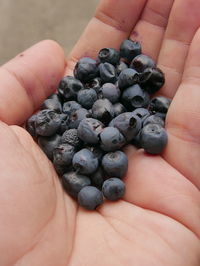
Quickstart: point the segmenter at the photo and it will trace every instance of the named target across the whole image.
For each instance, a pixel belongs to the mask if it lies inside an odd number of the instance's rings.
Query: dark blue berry
[[[120,149],[126,142],[125,138],[124,137],[117,128],[111,127],[105,127],[100,135],[100,143],[101,149],[108,152],[111,151],[115,151]]]
[[[115,117],[121,114],[122,113],[127,112],[126,107],[125,109],[124,105],[122,105],[119,101],[117,104],[116,102],[113,106],[114,113],[114,117]]]
[[[103,203],[103,196],[101,191],[95,187],[93,186],[85,186],[85,187],[81,189],[78,195],[78,201],[79,205],[85,208],[85,209],[92,210],[96,209],[97,207]]]
[[[70,115],[69,120],[69,128],[73,129],[74,128],[78,128],[79,125],[82,120],[86,118],[90,117],[90,114],[87,109],[83,108],[81,108],[77,110]]]
[[[111,83],[105,83],[101,88],[98,95],[99,98],[104,98],[108,99],[111,103],[115,103],[119,100],[120,96],[120,92],[119,88],[115,85]]]
[[[72,171],[65,173],[62,177],[62,184],[64,188],[68,194],[75,198],[77,198],[79,192],[83,187],[88,186],[91,184],[90,178],[86,176],[82,175],[79,174],[73,171]]]
[[[151,114],[148,109],[144,108],[136,108],[132,113],[136,115],[143,120],[143,119],[147,119],[145,118],[151,115]]]
[[[82,145],[83,144],[81,140],[78,136],[78,130],[76,129],[68,129],[70,130],[66,130],[63,134],[61,138],[61,142],[63,143],[67,143],[77,148],[80,148]]]
[[[99,135],[102,131],[104,126],[99,120],[91,118],[86,118],[81,121],[78,127],[78,137],[83,141],[89,144],[97,144],[99,141]]]
[[[91,184],[101,190],[102,188],[103,183],[105,179],[105,174],[102,168],[103,167],[99,167],[95,173],[94,173],[90,176],[91,180]]]
[[[100,61],[101,62],[103,63],[107,62],[113,65],[115,65],[119,63],[120,57],[120,52],[117,50],[113,48],[104,48],[99,51],[98,57]]]
[[[57,132],[59,130],[61,123],[60,115],[54,111],[52,110],[46,109],[38,112],[35,119],[35,126],[36,132],[38,135],[45,136],[51,136]]]
[[[120,89],[123,89],[129,87],[134,84],[138,83],[139,79],[139,75],[137,71],[133,69],[129,68],[128,68],[124,70],[123,70],[120,74],[118,78],[118,85]]]
[[[95,157],[91,151],[85,148],[74,154],[73,161],[72,161],[74,169],[76,169],[78,173],[89,175],[93,173],[97,170],[98,166],[98,159],[96,158]]]
[[[83,85],[80,80],[77,79],[71,76],[65,76],[60,82],[58,87],[58,91],[59,95],[60,95],[66,100],[70,100],[68,99],[75,100],[76,100],[78,91],[82,89],[83,89]]]
[[[95,90],[93,89],[86,89],[79,91],[79,92],[77,96],[77,99],[78,103],[82,105],[84,108],[89,109],[91,108],[94,103],[97,99],[97,94]]]
[[[101,80],[98,76],[97,78],[95,78],[90,81],[86,83],[85,84],[85,88],[88,89],[94,89],[98,94],[100,87],[101,89],[102,82],[101,84]]]
[[[26,129],[29,133],[30,135],[34,137],[34,136],[38,135],[36,133],[35,125],[35,121],[37,116],[38,115],[34,114],[26,121],[26,126],[25,124]]]
[[[63,113],[60,114],[61,123],[60,128],[58,133],[61,134],[63,134],[68,128],[69,130],[69,116],[67,114]]]
[[[138,55],[141,54],[141,46],[139,42],[130,40],[124,40],[121,44],[120,49],[120,53],[121,57],[127,59],[129,63],[132,59]]]
[[[112,177],[114,178],[110,178],[104,181],[102,188],[102,191],[105,198],[112,201],[115,201],[123,197],[125,193],[125,183],[121,180],[118,178]]]
[[[147,116],[143,121],[143,127],[150,123],[153,124],[151,123],[155,124],[159,124],[164,127],[164,123],[165,124],[163,119],[160,117],[154,114],[154,115]]]
[[[156,92],[164,85],[165,81],[165,77],[163,72],[158,68],[148,68],[144,70],[144,72],[140,74],[140,84],[144,90],[145,89],[148,93],[152,94]]]
[[[53,160],[53,152],[56,147],[60,144],[61,140],[61,136],[57,134],[54,135],[49,137],[44,137],[40,136],[38,139],[38,144],[40,147],[50,160]]]
[[[112,64],[108,63],[101,63],[99,66],[99,71],[100,77],[102,81],[102,83],[115,83],[117,79],[117,75],[115,67]]]
[[[148,93],[146,91],[142,90],[140,86],[137,84],[133,85],[132,86],[125,89],[122,94],[122,101],[124,105],[127,109],[131,111],[137,108],[142,108],[147,107],[150,101],[150,97]]]
[[[142,54],[141,54],[137,56],[136,56],[132,61],[130,65],[130,68],[132,68],[136,70],[136,71],[140,73],[144,71],[144,70],[148,68],[152,68],[156,67],[156,64],[154,60],[150,57],[146,55]]]
[[[171,99],[168,98],[163,96],[157,96],[159,97],[155,97],[151,99],[149,106],[149,110],[153,112],[167,113],[168,110],[171,103]]]
[[[128,68],[128,66],[125,62],[121,61],[120,61],[118,65],[117,64],[116,69],[117,75],[118,75],[124,70]]]
[[[103,122],[105,125],[109,123],[109,122],[114,116],[114,112],[112,103],[107,99],[106,98],[104,99],[99,99],[93,104],[92,109],[92,115],[94,118],[99,120]]]
[[[151,154],[160,154],[163,150],[165,147],[167,143],[167,134],[165,129],[159,124],[148,124],[142,128],[140,136],[141,142],[141,147],[147,152]]]
[[[110,122],[109,126],[118,128],[118,129],[124,136],[128,142],[130,141],[137,135],[141,128],[142,124],[141,119],[136,115],[131,112],[125,112],[116,117]]]
[[[63,113],[68,114],[66,115],[71,115],[72,113],[81,108],[83,107],[81,105],[75,101],[68,101],[64,103],[63,106]]]
[[[83,82],[87,82],[97,77],[98,73],[98,68],[96,60],[93,59],[88,57],[84,57],[80,59],[75,66],[74,71],[74,76],[78,79]]]
[[[53,152],[53,159],[54,165],[70,165],[72,162],[73,157],[76,151],[74,146],[71,145],[67,143],[62,143],[56,147]]]
[[[48,109],[53,110],[59,113],[63,112],[62,111],[62,107],[61,102],[53,99],[46,99],[43,103],[40,108],[41,110],[46,109]]]
[[[128,167],[128,159],[125,153],[121,151],[116,151],[114,152],[110,152],[105,155],[104,156],[102,160],[102,166],[106,174],[111,177],[123,178],[125,175],[127,171]]]
[[[100,147],[96,146],[85,146],[85,148],[86,148],[93,153],[94,157],[98,159],[99,163],[100,164],[102,160],[104,153],[104,152]]]

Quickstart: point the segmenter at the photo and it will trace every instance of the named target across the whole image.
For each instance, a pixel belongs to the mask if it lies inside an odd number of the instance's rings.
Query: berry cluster
[[[103,202],[103,198],[113,201],[123,197],[125,192],[125,185],[122,180],[128,169],[128,160],[126,154],[121,150],[124,145],[131,143],[151,154],[158,154],[162,152],[167,142],[167,135],[164,125],[165,117],[171,101],[170,99],[160,96],[151,98],[152,94],[156,92],[163,86],[165,79],[163,73],[149,56],[142,54],[140,43],[129,40],[124,40],[121,45],[119,51],[113,48],[100,49],[97,60],[87,57],[80,58],[74,69],[74,76],[66,76],[60,82],[56,92],[44,101],[39,111],[28,119],[26,125],[27,130],[32,136],[37,137],[38,144],[53,163],[57,172],[61,179],[64,188],[68,194],[77,199],[79,204],[87,209],[94,209]]]

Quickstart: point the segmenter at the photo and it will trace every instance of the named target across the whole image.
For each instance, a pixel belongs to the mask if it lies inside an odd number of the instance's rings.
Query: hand
[[[200,160],[200,107],[199,103],[200,93],[200,54],[199,50],[200,38],[200,2],[196,0],[151,0],[147,1],[143,0],[102,0],[96,13],[69,57],[66,70],[63,52],[59,46],[51,41],[40,42],[0,68],[0,117],[3,122],[0,123],[0,170],[0,233],[0,266],[38,266],[42,265],[53,266],[123,266],[158,266],[198,266],[200,262],[200,228],[199,224],[200,212]],[[97,211],[91,212],[79,208],[69,196],[64,193],[51,163],[23,128],[16,126],[22,124],[40,105],[45,98],[52,93],[64,73],[70,74],[77,59],[86,54],[96,58],[97,51],[103,47],[119,47],[120,42],[128,37],[142,42],[143,52],[153,57],[166,75],[166,85],[159,93],[173,99],[166,122],[169,138],[169,142],[162,156],[151,156],[130,146],[126,148],[129,158],[129,169],[126,177],[127,191],[124,199],[114,203],[105,203]]]

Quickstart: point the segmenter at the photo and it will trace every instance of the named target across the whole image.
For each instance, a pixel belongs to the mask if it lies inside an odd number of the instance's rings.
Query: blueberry
[[[101,88],[98,95],[100,99],[101,98],[105,98],[108,99],[111,103],[115,103],[119,100],[120,96],[120,92],[119,88],[115,85],[111,83],[105,83]]]
[[[91,178],[91,184],[101,190],[102,188],[103,183],[105,179],[105,174],[102,168],[103,167],[99,167],[96,172],[92,174],[90,178]]]
[[[78,79],[83,82],[87,82],[97,77],[98,75],[98,68],[96,60],[93,59],[88,57],[84,57],[80,59],[75,66],[74,71],[74,76]]]
[[[114,178],[110,178],[104,181],[102,188],[102,191],[105,198],[112,201],[115,201],[123,197],[125,193],[125,183],[121,180],[118,178],[112,177]]]
[[[132,113],[136,115],[140,118],[142,119],[142,121],[147,118],[147,117],[151,115],[151,114],[148,109],[144,108],[136,108]]]
[[[103,196],[101,191],[95,187],[93,186],[85,186],[85,187],[81,189],[81,190],[78,194],[78,201],[79,205],[85,208],[85,209],[92,210],[96,209],[97,207],[103,203]]]
[[[139,149],[140,147],[141,149],[141,144],[140,133],[142,131],[139,131],[139,133],[132,139],[131,144],[135,146],[135,147]]]
[[[132,140],[138,133],[140,130],[142,125],[141,120],[139,117],[131,112],[125,112],[116,117],[110,122],[109,126],[118,128],[118,129],[124,136],[128,142]]]
[[[49,137],[43,137],[41,135],[38,139],[38,144],[40,147],[50,160],[53,160],[53,152],[56,147],[60,144],[61,140],[61,136],[57,134],[54,135]]]
[[[77,100],[84,108],[89,109],[91,108],[94,103],[97,99],[97,94],[95,90],[93,89],[86,89],[79,91],[77,96]]]
[[[165,81],[165,77],[163,72],[158,68],[146,68],[142,74],[141,72],[140,79],[140,83],[143,89],[145,89],[148,93],[152,94],[156,92],[164,85]]]
[[[73,169],[72,165],[64,165],[54,164],[54,167],[58,176],[61,177],[66,173],[72,171],[73,171]]]
[[[126,58],[130,63],[132,59],[138,55],[141,54],[141,46],[139,42],[130,40],[125,40],[121,43],[120,50],[120,54],[122,58]]]
[[[114,151],[120,149],[126,142],[126,141],[124,137],[117,128],[111,127],[105,127],[100,135],[100,143],[101,149],[108,152],[110,151]]]
[[[65,173],[62,177],[62,183],[63,187],[69,195],[70,195],[75,198],[77,198],[79,192],[83,187],[88,186],[91,184],[89,177],[82,175],[79,174],[73,171],[72,171]]]
[[[143,127],[150,123],[157,124],[159,124],[164,127],[164,123],[165,124],[163,119],[160,117],[154,114],[154,115],[147,116],[143,121]]]
[[[151,154],[160,154],[163,150],[165,147],[167,143],[167,134],[165,129],[159,124],[150,124],[152,123],[148,124],[142,128],[140,136],[141,142],[141,147],[147,152]]]
[[[128,167],[128,159],[125,153],[121,151],[117,151],[108,153],[106,155],[105,154],[102,160],[102,166],[106,174],[111,177],[123,178],[125,175],[127,171]]]
[[[108,63],[102,63],[99,65],[99,69],[100,77],[102,81],[102,83],[115,83],[117,79],[117,75],[115,67],[112,64]]]
[[[46,109],[48,109],[56,111],[57,113],[61,113],[62,111],[62,107],[61,102],[53,99],[46,99],[43,103],[40,108],[41,110]]]
[[[128,68],[128,66],[125,62],[121,61],[120,61],[118,65],[117,64],[116,69],[117,75],[118,75],[124,70]]]
[[[153,112],[167,113],[169,107],[171,103],[171,99],[168,98],[163,96],[157,96],[159,97],[155,97],[151,99],[149,106],[149,110]]]
[[[99,164],[101,163],[104,153],[104,152],[100,147],[96,146],[85,146],[85,148],[86,148],[93,153],[94,157],[98,159]]]
[[[82,145],[83,144],[81,140],[78,136],[78,130],[76,129],[68,129],[70,130],[66,130],[63,134],[61,138],[61,142],[63,143],[67,143],[77,148],[80,148]]]
[[[127,112],[126,107],[125,109],[124,105],[122,105],[119,101],[117,104],[116,102],[113,106],[114,113],[114,117],[115,117],[121,114],[122,113]]]
[[[71,76],[65,76],[60,82],[58,86],[58,91],[59,95],[60,95],[66,100],[70,100],[68,99],[75,100],[76,100],[78,91],[82,89],[83,89],[83,85],[80,80],[77,79]]]
[[[60,128],[58,133],[61,134],[63,134],[68,128],[69,130],[69,116],[67,114],[61,113],[60,115],[61,123]]]
[[[123,89],[129,87],[134,84],[138,83],[139,79],[139,75],[137,71],[133,69],[129,68],[128,68],[124,70],[123,70],[120,74],[118,78],[118,85],[120,89]]]
[[[150,97],[148,93],[146,91],[142,90],[140,86],[137,84],[135,84],[125,89],[122,94],[122,102],[127,109],[131,111],[137,108],[142,108],[147,107],[150,101]]]
[[[38,115],[34,114],[26,121],[26,123],[25,127],[27,131],[28,131],[31,136],[35,137],[36,136],[35,121],[37,116]]]
[[[152,113],[156,116],[158,116],[164,121],[165,121],[167,113],[155,112],[154,110]]]
[[[71,145],[67,143],[62,143],[56,147],[53,152],[53,159],[54,165],[70,165],[72,162],[73,157],[76,151],[74,146]]]
[[[114,116],[114,112],[112,103],[107,99],[106,98],[104,99],[99,99],[93,104],[92,109],[92,115],[94,118],[99,120],[103,122],[105,125],[109,123],[109,122]]]
[[[64,103],[63,106],[63,113],[68,114],[66,115],[71,115],[72,113],[81,108],[83,107],[81,105],[75,101],[68,101]]]
[[[101,62],[103,63],[107,62],[113,65],[115,65],[119,63],[120,57],[120,52],[117,50],[113,48],[104,48],[99,51],[98,57],[100,61]]]
[[[102,82],[101,84],[101,79],[98,77],[95,78],[90,81],[86,83],[85,84],[85,88],[88,89],[94,89],[98,94],[100,87],[101,89]]]
[[[144,71],[144,70],[148,68],[152,68],[156,67],[156,64],[152,58],[146,55],[142,54],[141,54],[137,56],[132,60],[132,61],[130,65],[130,68],[132,68],[136,70],[136,71],[140,73]]]
[[[46,110],[42,110],[37,113],[35,121],[35,126],[36,132],[38,135],[45,136],[51,136],[57,132],[59,130],[61,123],[60,115],[54,111],[53,110],[45,109]]]
[[[69,128],[73,129],[74,128],[78,128],[79,125],[82,120],[86,118],[90,117],[90,115],[87,109],[83,108],[81,108],[77,110],[70,115],[69,120]]]
[[[85,148],[75,153],[75,154],[72,161],[74,169],[76,169],[78,173],[85,174],[89,175],[93,173],[97,170],[98,166],[98,159],[94,157],[93,153],[87,149]]]
[[[83,141],[89,144],[97,144],[99,141],[99,134],[101,133],[104,126],[99,120],[91,118],[86,118],[81,121],[78,127],[78,137]]]

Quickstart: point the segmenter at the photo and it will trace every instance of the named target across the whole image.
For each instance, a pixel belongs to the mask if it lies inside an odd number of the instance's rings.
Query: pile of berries
[[[171,100],[162,96],[150,97],[164,85],[165,78],[163,73],[149,56],[142,54],[140,42],[126,40],[121,43],[119,51],[113,48],[100,49],[97,60],[87,57],[80,58],[74,69],[74,76],[66,76],[60,82],[56,92],[44,101],[39,111],[27,120],[26,127],[29,133],[37,139],[39,145],[53,163],[58,174],[61,178],[62,184],[67,193],[77,200],[80,205],[91,210],[103,203],[103,198],[113,201],[123,197],[125,192],[125,185],[122,180],[128,169],[128,160],[126,154],[121,150],[128,142],[152,154],[158,154],[162,152],[167,142],[167,134],[164,127],[165,119]]]

